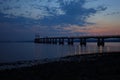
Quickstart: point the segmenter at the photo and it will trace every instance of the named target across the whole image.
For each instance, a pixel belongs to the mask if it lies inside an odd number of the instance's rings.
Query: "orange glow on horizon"
[[[110,25],[111,24],[107,25],[103,24],[105,25],[101,24],[98,24],[100,25],[93,25],[84,27],[76,26],[76,25],[68,27],[65,27],[64,30],[69,31],[72,33],[77,33],[75,32],[80,33],[78,32],[82,33],[80,32],[92,35],[120,35],[120,27],[119,26],[114,24]]]

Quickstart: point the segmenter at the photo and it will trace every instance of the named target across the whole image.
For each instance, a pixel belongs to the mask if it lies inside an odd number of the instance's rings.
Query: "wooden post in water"
[[[97,44],[99,48],[99,46],[104,46],[104,38],[98,38]]]
[[[68,38],[68,45],[73,45],[74,41],[73,43],[73,38]]]
[[[64,44],[64,38],[59,38],[59,44]]]
[[[86,38],[80,38],[80,43],[81,47],[82,45],[86,46]]]

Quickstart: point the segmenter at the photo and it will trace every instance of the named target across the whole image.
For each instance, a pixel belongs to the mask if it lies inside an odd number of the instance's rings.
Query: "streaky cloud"
[[[99,6],[96,8],[86,8],[84,7],[85,3],[89,0],[5,0],[7,1],[1,0],[0,3],[0,17],[3,17],[0,20],[0,22],[8,22],[15,23],[26,24],[30,25],[39,24],[41,26],[49,26],[66,25],[67,27],[67,24],[74,25],[85,26],[83,25],[90,24],[94,24],[86,21],[92,15],[96,14],[97,12],[106,10],[106,8],[104,7]]]
[[[67,24],[76,25],[83,26],[87,24],[93,24],[88,22],[87,23],[87,18],[88,18],[92,15],[96,14],[97,12],[106,10],[108,8],[100,6],[99,6],[96,8],[86,8],[82,6],[88,1],[84,0],[77,0],[73,1],[73,0],[68,3],[65,2],[65,0],[60,0],[59,2],[61,6],[62,10],[66,13],[63,15],[53,16],[45,17],[44,19],[40,20],[40,25],[45,26],[50,26],[63,25]]]
[[[11,15],[16,17],[20,17],[31,18],[36,20],[41,19],[47,16],[53,16],[54,14],[57,15],[63,15],[64,13],[60,8],[60,6],[58,2],[58,0],[50,0],[52,1],[48,0],[0,0],[0,12],[2,13],[10,16]]]

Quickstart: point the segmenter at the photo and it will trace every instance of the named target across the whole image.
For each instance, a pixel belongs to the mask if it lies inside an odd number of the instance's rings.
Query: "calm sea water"
[[[84,46],[81,47],[78,42],[73,45],[66,45],[68,44],[62,45],[47,44],[43,44],[27,43],[0,43],[0,63],[9,62],[21,61],[26,60],[36,60],[50,58],[50,59],[53,58],[61,57],[70,55],[83,54],[93,53],[100,52],[100,53],[104,52],[108,52],[119,51],[120,53],[120,43],[114,43],[116,42],[112,43],[105,43],[105,46],[103,47],[98,47],[96,43],[87,43],[87,46],[86,47]]]

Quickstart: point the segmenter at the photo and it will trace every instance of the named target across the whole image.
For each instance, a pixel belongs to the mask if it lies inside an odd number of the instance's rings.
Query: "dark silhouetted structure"
[[[46,37],[40,38],[36,37],[34,41],[36,43],[44,43],[55,44],[59,43],[60,44],[64,44],[66,41],[69,45],[73,45],[75,41],[73,40],[78,39],[79,39],[80,44],[82,47],[82,45],[86,46],[87,40],[87,39],[94,38],[92,39],[97,39],[97,45],[100,46],[104,46],[105,44],[105,39],[112,38],[120,38],[120,35],[109,35],[107,36],[83,36],[73,37],[75,36],[69,37]]]

